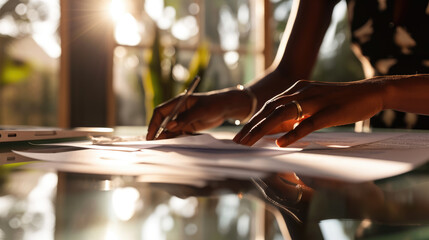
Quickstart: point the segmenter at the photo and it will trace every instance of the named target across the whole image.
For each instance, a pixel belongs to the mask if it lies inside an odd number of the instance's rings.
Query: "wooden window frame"
[[[60,0],[61,11],[60,26],[60,32],[62,53],[60,63],[60,76],[58,120],[60,127],[68,128],[73,127],[114,127],[116,120],[115,97],[113,87],[113,53],[115,46],[122,46],[114,42],[113,23],[107,16],[99,15],[105,13],[105,8],[111,0]],[[262,71],[271,65],[273,58],[272,30],[270,26],[271,4],[269,0],[255,0],[257,19],[262,18],[264,22],[256,21],[262,31],[256,41],[257,45],[255,53],[263,53],[263,59],[257,59],[257,65],[263,66]],[[219,46],[214,46],[209,50],[215,53],[225,53]],[[238,48],[237,53],[250,53],[244,48]],[[201,11],[204,11],[204,1],[196,0],[201,7]],[[196,50],[196,47],[182,47],[186,50]],[[146,45],[139,45],[135,48],[151,48]],[[204,34],[204,28],[199,33]],[[205,26],[200,21],[200,26]]]

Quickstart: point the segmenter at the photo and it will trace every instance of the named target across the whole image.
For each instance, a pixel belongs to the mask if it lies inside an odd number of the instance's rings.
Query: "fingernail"
[[[245,136],[240,139],[239,143],[243,145],[247,145],[248,142],[250,137],[249,138],[249,134],[246,134]]]
[[[174,128],[178,125],[176,121],[171,121],[167,124],[166,128],[169,130],[172,130]]]
[[[232,140],[237,143],[238,143],[238,142],[240,138],[238,133]]]
[[[279,147],[283,147],[287,146],[287,141],[283,140],[285,139],[280,138],[276,140],[276,145]]]

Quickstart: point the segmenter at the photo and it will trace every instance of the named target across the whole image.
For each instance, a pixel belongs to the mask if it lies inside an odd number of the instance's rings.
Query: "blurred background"
[[[270,65],[275,55],[292,6],[292,0],[63,0],[0,0],[0,125],[32,125],[68,127],[91,126],[146,125],[151,116],[154,106],[180,93],[195,74],[200,74],[203,80],[197,91],[207,91],[246,83],[261,75],[266,67]],[[350,81],[364,78],[361,66],[350,50],[346,3],[342,0],[335,8],[331,25],[326,34],[313,75],[313,80],[326,81]]]

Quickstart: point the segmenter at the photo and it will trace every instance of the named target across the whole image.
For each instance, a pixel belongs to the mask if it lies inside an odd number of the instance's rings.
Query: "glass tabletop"
[[[429,165],[424,165],[410,172],[397,176],[370,182],[353,183],[298,175],[291,172],[271,172],[260,177],[236,178],[232,175],[222,179],[208,181],[203,185],[157,181],[157,175],[141,176],[106,174],[94,174],[62,171],[54,168],[31,168],[35,160],[19,157],[9,150],[43,149],[26,142],[0,145],[0,230],[0,239],[426,239],[429,235],[429,215],[426,209],[429,205]],[[56,151],[63,151],[63,147],[57,147]]]

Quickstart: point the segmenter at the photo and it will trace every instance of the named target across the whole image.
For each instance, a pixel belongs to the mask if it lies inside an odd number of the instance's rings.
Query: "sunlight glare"
[[[352,146],[342,145],[327,145],[327,147],[334,148],[349,148]]]
[[[230,67],[232,69],[236,68],[238,64],[239,59],[239,55],[238,52],[234,51],[229,51],[224,54],[224,60],[228,67]]]
[[[218,204],[216,208],[216,212],[218,217],[218,230],[220,233],[224,233],[228,232],[230,228],[231,228],[236,220],[238,215],[238,211],[240,204],[240,200],[238,196],[233,194],[231,194],[220,197]]]
[[[324,239],[333,239],[344,240],[348,240],[350,239],[345,232],[343,223],[339,220],[334,219],[330,219],[328,220],[324,220],[319,223],[320,229]]]
[[[146,0],[144,6],[145,10],[150,17],[154,20],[157,21],[161,19],[163,15],[164,7],[164,0]]]
[[[117,21],[115,29],[115,38],[117,42],[117,43],[125,45],[134,46],[138,45],[141,41],[141,37],[139,31],[139,25],[135,18],[129,13],[127,13],[124,15]],[[144,33],[144,29],[142,24],[142,30]]]
[[[0,34],[3,35],[14,37],[18,36],[19,35],[19,31],[15,22],[12,16],[8,15],[6,15],[0,19]]]
[[[33,38],[38,45],[45,51],[48,56],[55,59],[60,57],[61,55],[61,48],[59,44],[53,35],[39,34],[33,34]]]
[[[176,11],[173,7],[169,6],[163,10],[163,15],[159,20],[158,18],[157,24],[159,28],[165,30],[171,27],[173,24],[175,20],[176,15]]]
[[[124,221],[128,221],[134,214],[136,210],[136,204],[140,197],[138,190],[132,187],[127,187],[125,188],[121,188],[114,190],[112,198],[112,204],[115,215],[121,220]]]
[[[110,8],[109,10],[110,14],[115,21],[117,21],[127,13],[126,10],[125,5],[123,1],[124,0],[112,0],[111,5],[110,3]]]
[[[0,0],[0,8],[8,1],[6,0]]]
[[[104,240],[115,240],[120,239],[120,235],[117,231],[117,230],[112,227],[114,226],[110,226],[106,228],[106,232]]]
[[[198,34],[199,29],[198,26],[196,18],[193,16],[187,16],[185,17],[180,19],[174,24],[172,28],[172,32],[173,36],[180,40],[188,40],[192,37]]]
[[[219,14],[220,16],[220,20],[218,26],[218,31],[220,38],[221,47],[222,49],[230,51],[238,49],[239,45],[239,33],[238,22],[236,18],[234,17],[232,12],[230,8],[223,6],[220,10]]]
[[[196,197],[191,197],[184,199],[179,198],[174,196],[172,196],[169,201],[169,206],[172,211],[178,215],[187,218],[193,217],[196,213],[198,205],[198,201]]]
[[[162,240],[166,239],[166,233],[162,230],[166,230],[161,227],[169,227],[164,225],[167,225],[168,225],[171,218],[171,216],[168,205],[163,204],[159,204],[155,209],[147,218],[143,225],[142,230],[142,239],[153,239]],[[164,224],[163,223],[164,219],[168,219],[169,220],[165,220]]]
[[[189,72],[184,66],[180,64],[176,64],[173,68],[173,75],[174,79],[180,82],[185,82],[189,77]]]
[[[250,233],[250,229],[251,219],[249,215],[245,213],[246,214],[241,215],[238,219],[237,224],[237,231],[238,235],[242,238],[245,238]]]
[[[237,16],[239,23],[245,25],[243,24],[248,24],[250,20],[250,12],[249,8],[247,4],[241,4],[238,10]]]
[[[196,15],[200,12],[200,8],[198,4],[196,3],[191,3],[188,8],[188,10],[192,15]]]
[[[28,8],[25,4],[21,3],[19,4],[15,7],[15,11],[18,15],[22,16],[26,14],[28,9]]]

